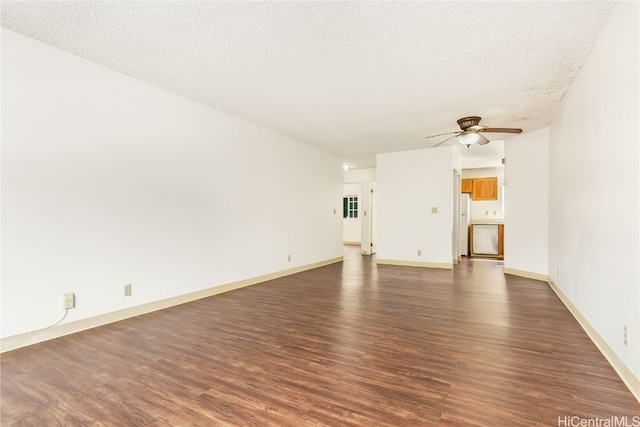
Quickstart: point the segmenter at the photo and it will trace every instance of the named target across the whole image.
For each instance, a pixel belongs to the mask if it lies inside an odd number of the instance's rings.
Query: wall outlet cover
[[[62,295],[61,306],[62,304],[62,309],[70,309],[75,307],[75,297],[74,293],[65,293]]]

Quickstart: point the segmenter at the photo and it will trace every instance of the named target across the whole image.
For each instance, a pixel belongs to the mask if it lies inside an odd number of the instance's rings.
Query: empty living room
[[[640,2],[420,2],[266,1],[96,2],[1,1],[1,154],[0,425],[18,426],[640,426]],[[496,256],[469,252],[468,232],[496,247]],[[473,204],[471,222],[461,223],[461,193]]]

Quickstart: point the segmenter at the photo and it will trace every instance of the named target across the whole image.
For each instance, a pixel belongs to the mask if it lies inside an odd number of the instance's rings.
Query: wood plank
[[[640,415],[640,406],[547,283],[503,274],[500,261],[463,259],[453,270],[378,265],[352,247],[345,247],[345,261],[119,322],[2,354],[1,425],[122,425],[371,426],[428,425],[502,426],[506,425],[557,426],[559,417],[603,418]]]

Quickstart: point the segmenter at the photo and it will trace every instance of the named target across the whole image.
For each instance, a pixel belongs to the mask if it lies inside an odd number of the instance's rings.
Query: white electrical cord
[[[41,329],[46,329],[51,328],[57,325],[63,321],[65,319],[68,312],[68,309],[65,309],[65,311],[63,315],[58,321],[53,324]]]
[[[40,331],[51,328],[61,323],[66,317],[69,309],[65,309],[65,311],[61,318],[56,322],[51,325],[38,329],[30,331],[31,333]]]

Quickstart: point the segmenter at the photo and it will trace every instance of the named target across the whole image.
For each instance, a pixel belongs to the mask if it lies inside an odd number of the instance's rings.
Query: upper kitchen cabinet
[[[498,185],[497,187],[498,177],[487,177],[485,178],[474,178],[472,184],[472,199],[476,201],[498,200]]]
[[[461,182],[461,193],[472,193],[473,191],[473,179],[462,179]]]
[[[470,193],[472,200],[481,201],[498,200],[498,185],[497,187],[498,177],[487,177],[485,178],[462,179],[461,184],[461,193]]]

